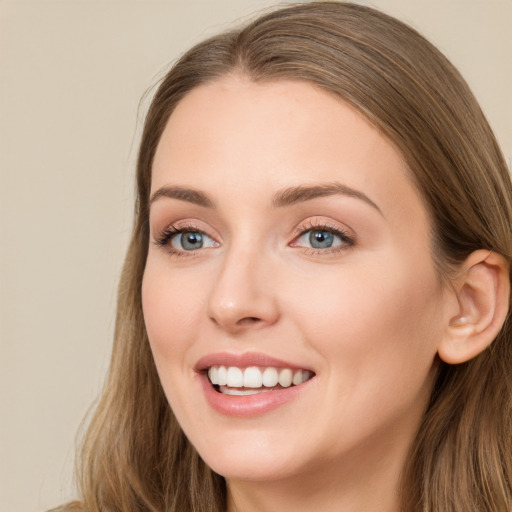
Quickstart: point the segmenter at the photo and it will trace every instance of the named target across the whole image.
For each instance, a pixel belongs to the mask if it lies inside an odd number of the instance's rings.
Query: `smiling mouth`
[[[297,386],[311,379],[315,374],[308,370],[293,370],[289,368],[264,367],[252,366],[244,368],[233,366],[214,365],[209,368],[207,373],[209,381],[217,392],[227,395],[240,396],[252,395]]]

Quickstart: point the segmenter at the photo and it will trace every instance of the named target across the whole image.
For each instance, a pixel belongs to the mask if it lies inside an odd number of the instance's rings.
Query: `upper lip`
[[[239,353],[230,353],[225,352],[221,353],[213,353],[205,356],[199,359],[195,366],[195,371],[204,371],[208,369],[212,366],[231,366],[243,368],[251,366],[289,368],[293,370],[306,370],[313,371],[310,367],[289,362],[264,354],[255,352]]]

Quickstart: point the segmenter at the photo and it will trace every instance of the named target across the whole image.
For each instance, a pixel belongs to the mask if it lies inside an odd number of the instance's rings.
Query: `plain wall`
[[[115,312],[116,287],[131,225],[134,162],[141,121],[137,106],[144,92],[181,52],[204,37],[230,26],[229,22],[277,2],[259,0],[107,1],[22,1],[0,1],[0,512],[40,512],[74,497],[72,478],[74,439],[81,420],[100,389],[108,365]],[[440,47],[467,78],[495,130],[509,162],[512,151],[512,0],[376,0],[362,3],[374,5],[412,24]]]

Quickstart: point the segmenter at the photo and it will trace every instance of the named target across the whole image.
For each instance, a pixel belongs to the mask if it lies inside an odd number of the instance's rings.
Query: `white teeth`
[[[264,392],[270,392],[273,390],[264,388],[262,389],[252,389],[232,388],[223,386],[219,389],[223,394],[237,396],[244,396],[258,394]]]
[[[304,382],[303,378],[303,374],[302,370],[298,370],[294,372],[292,382],[293,385],[297,385],[302,383],[303,382]]]
[[[293,370],[288,368],[278,369],[272,367],[262,368],[254,366],[248,367],[244,369],[237,367],[213,366],[208,369],[208,376],[211,383],[222,387],[237,388],[249,388],[225,394],[240,394],[247,395],[262,391],[267,391],[263,388],[273,388],[278,385],[285,388],[295,385],[301,384],[309,379],[313,374],[307,370]],[[251,390],[260,390],[251,392]]]
[[[263,385],[262,379],[263,379],[261,371],[256,367],[249,367],[244,370],[243,385],[244,387],[253,388],[259,388]]]
[[[211,382],[218,382],[218,378],[219,368],[214,366],[212,367],[210,367],[208,371],[208,376]]]
[[[273,387],[277,385],[278,381],[278,373],[276,369],[272,367],[269,367],[264,370],[262,377],[262,382],[265,387]]]
[[[293,374],[292,370],[288,369],[282,369],[279,373],[279,384],[283,387],[290,387],[292,383],[293,375]]]
[[[244,383],[244,375],[241,369],[237,367],[229,367],[227,370],[227,386],[232,387],[243,387]]]
[[[221,385],[227,385],[227,370],[225,366],[220,366],[218,369],[218,373],[217,380],[216,384]]]

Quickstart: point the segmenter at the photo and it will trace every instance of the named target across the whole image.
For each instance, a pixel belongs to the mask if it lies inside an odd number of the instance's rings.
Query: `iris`
[[[185,250],[193,250],[198,249],[203,247],[203,237],[202,233],[196,232],[185,232],[180,235],[181,246]]]
[[[334,236],[332,232],[321,230],[314,230],[310,232],[309,241],[312,247],[320,249],[323,248],[328,248],[332,246],[334,241]]]

